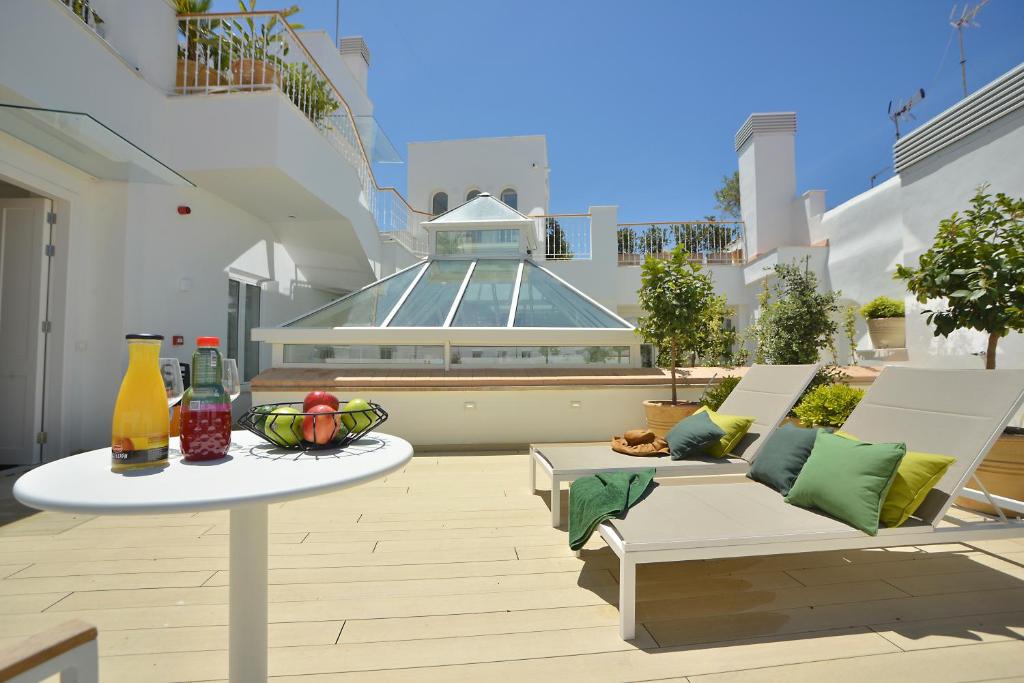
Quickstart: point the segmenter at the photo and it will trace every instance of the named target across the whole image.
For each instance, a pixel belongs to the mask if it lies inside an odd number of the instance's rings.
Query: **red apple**
[[[306,410],[307,414],[303,419],[303,437],[306,441],[322,445],[331,442],[338,430],[339,426],[338,416],[330,414],[335,410],[328,405],[321,404],[313,406]]]
[[[330,406],[332,411],[337,411],[339,408],[339,400],[333,395],[325,391],[313,391],[308,393],[304,399],[303,407],[303,411],[308,413],[313,406],[322,405]]]

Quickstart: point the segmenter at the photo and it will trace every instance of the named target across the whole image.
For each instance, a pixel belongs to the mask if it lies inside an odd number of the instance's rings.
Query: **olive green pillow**
[[[943,477],[955,459],[949,456],[909,451],[901,462],[883,505],[880,521],[890,528],[901,526],[916,512],[931,490]],[[836,432],[840,436],[856,440],[855,436],[845,433]]]
[[[924,501],[927,495],[943,477],[955,459],[948,456],[915,452],[907,452],[900,465],[883,505],[880,520],[888,527],[898,527],[907,521]]]
[[[822,431],[818,433],[811,453],[785,500],[800,507],[816,508],[872,536],[877,534],[882,507],[906,451],[905,443],[871,443],[856,441]]]
[[[698,412],[679,421],[666,435],[666,440],[669,445],[671,459],[678,460],[694,455],[699,455],[707,444],[719,441],[725,435],[725,431],[713,422],[709,415],[704,412]]]
[[[746,434],[756,418],[750,417],[727,415],[718,413],[705,406],[698,410],[695,414],[707,414],[713,423],[723,430],[724,434],[719,440],[705,445],[702,449],[705,453],[714,457],[723,457],[729,454]]]

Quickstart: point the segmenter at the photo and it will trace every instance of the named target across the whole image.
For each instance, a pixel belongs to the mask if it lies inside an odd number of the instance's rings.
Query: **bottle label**
[[[112,443],[112,465],[139,465],[162,462],[168,459],[169,450],[166,438],[153,437],[149,438],[144,437],[136,441],[145,442],[146,447],[138,448],[131,438],[115,438]]]

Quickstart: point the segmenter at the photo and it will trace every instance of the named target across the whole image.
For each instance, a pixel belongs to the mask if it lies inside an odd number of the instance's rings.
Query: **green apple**
[[[289,406],[281,406],[272,410],[266,421],[264,432],[276,445],[289,447],[299,445],[301,438],[303,417],[297,409]]]
[[[253,412],[258,416],[255,421],[256,425],[260,430],[265,431],[265,427],[267,418],[275,408],[275,406],[271,404],[260,405],[253,408]]]
[[[350,433],[356,433],[370,427],[375,419],[370,404],[364,399],[356,398],[349,401],[342,409],[341,418],[343,425],[347,428]]]

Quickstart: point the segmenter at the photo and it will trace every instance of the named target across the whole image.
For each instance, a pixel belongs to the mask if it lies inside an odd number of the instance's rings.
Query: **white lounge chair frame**
[[[728,458],[689,458],[676,461],[666,456],[646,458],[626,455],[613,451],[608,443],[558,444],[533,444],[529,461],[529,482],[531,494],[536,492],[536,473],[538,466],[550,480],[552,526],[558,528],[561,523],[560,491],[562,483],[600,472],[619,471],[636,471],[654,467],[658,477],[677,477],[731,474],[745,474],[761,446],[791,410],[817,372],[819,364],[805,365],[755,365],[750,367],[719,409],[720,413],[755,417],[755,421],[747,435]]]
[[[1024,370],[944,370],[886,367],[845,424],[844,431],[868,441],[905,441],[910,450],[948,454],[958,458],[912,519],[902,527],[880,529],[877,536],[868,535],[822,515],[785,504],[779,494],[755,482],[664,487],[659,502],[641,500],[622,520],[610,520],[598,526],[599,533],[620,560],[620,634],[624,640],[636,637],[636,569],[639,564],[854,549],[863,549],[976,541],[1024,535],[1024,522],[1008,520],[1000,510],[998,521],[961,522],[946,526],[939,526],[952,503],[972,477],[978,483],[983,496],[999,510],[975,476],[976,469],[1013,416],[1024,403]],[[629,531],[629,516],[646,503],[663,507],[666,500],[677,512],[683,503],[693,504],[714,501],[751,502],[751,506],[766,503],[776,517],[787,517],[776,526],[793,528],[770,535],[744,531],[743,536],[709,533],[689,539],[642,540]],[[651,525],[681,524],[686,515],[681,510],[674,520],[662,510]],[[652,517],[654,506],[646,510],[646,517]],[[707,512],[729,514],[727,509]]]

